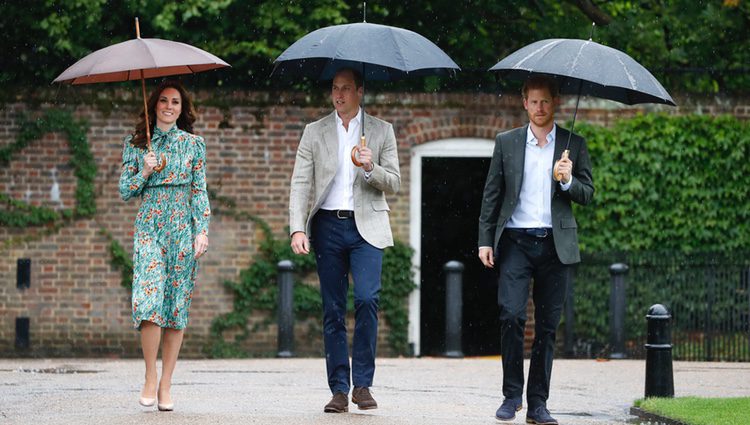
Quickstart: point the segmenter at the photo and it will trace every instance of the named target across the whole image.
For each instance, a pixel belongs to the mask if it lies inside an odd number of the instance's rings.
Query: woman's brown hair
[[[149,115],[149,128],[151,135],[153,135],[156,118],[155,108],[161,94],[166,88],[174,88],[180,93],[182,108],[181,113],[176,122],[177,127],[182,130],[191,133],[193,132],[193,124],[196,120],[196,115],[190,95],[181,83],[175,80],[168,80],[161,83],[150,95],[147,104]],[[145,149],[147,145],[146,136],[145,114],[143,110],[140,114],[131,143],[135,147]]]

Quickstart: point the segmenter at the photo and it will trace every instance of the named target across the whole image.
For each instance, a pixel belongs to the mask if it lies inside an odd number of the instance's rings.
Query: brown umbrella
[[[76,85],[106,82],[117,82],[141,79],[147,135],[147,148],[151,151],[151,139],[145,87],[145,78],[155,78],[174,75],[194,73],[231,66],[218,57],[198,48],[183,43],[159,39],[141,39],[138,18],[135,18],[136,32],[137,38],[110,46],[91,53],[72,65],[56,78],[53,82]],[[166,165],[166,159],[163,154],[157,172]]]

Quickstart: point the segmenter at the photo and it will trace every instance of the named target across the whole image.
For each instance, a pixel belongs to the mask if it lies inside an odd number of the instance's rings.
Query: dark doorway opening
[[[500,343],[496,280],[493,272],[484,269],[477,256],[477,229],[483,190],[491,158],[423,157],[422,163],[421,258],[421,313],[420,346],[422,355],[442,355],[445,350],[445,277],[443,267],[446,262],[453,260],[462,262],[464,266],[462,294],[463,298],[462,347],[464,355],[471,356],[499,354]]]

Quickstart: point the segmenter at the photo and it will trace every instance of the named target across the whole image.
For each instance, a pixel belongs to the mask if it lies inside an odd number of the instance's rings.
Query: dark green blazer
[[[527,125],[497,135],[493,155],[484,190],[479,223],[478,246],[492,246],[497,256],[499,239],[518,202],[522,183],[527,129]],[[585,140],[574,133],[571,138],[569,148],[570,152],[569,157],[573,163],[573,181],[568,191],[563,191],[558,182],[553,180],[551,198],[551,214],[555,247],[560,261],[565,264],[572,264],[580,262],[576,223],[571,206],[572,201],[585,206],[593,199],[594,190],[590,160]],[[567,142],[570,132],[557,125],[554,160],[560,158]]]

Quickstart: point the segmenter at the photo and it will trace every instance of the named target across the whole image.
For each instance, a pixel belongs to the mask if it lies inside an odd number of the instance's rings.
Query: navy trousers
[[[356,387],[371,387],[374,375],[378,320],[379,294],[381,286],[381,274],[383,251],[371,245],[362,238],[356,228],[356,218],[339,219],[335,216],[319,212],[313,217],[312,230],[312,243],[316,258],[323,308],[323,327],[328,383],[332,393],[341,392],[349,394],[351,370],[351,382]],[[352,349],[352,361],[350,369],[346,323],[347,301],[349,282],[349,271],[352,275],[353,282],[355,321]]]
[[[501,331],[501,349],[503,372],[503,394],[505,398],[522,399],[524,380],[523,367],[524,333],[530,281],[534,281],[532,295],[535,308],[535,329],[530,364],[527,392],[527,402],[530,410],[541,405],[545,405],[548,398],[556,335],[556,330],[560,320],[569,282],[571,267],[560,262],[556,252],[552,235],[542,238],[506,228],[501,237],[496,262],[499,266],[498,302],[500,309]]]

